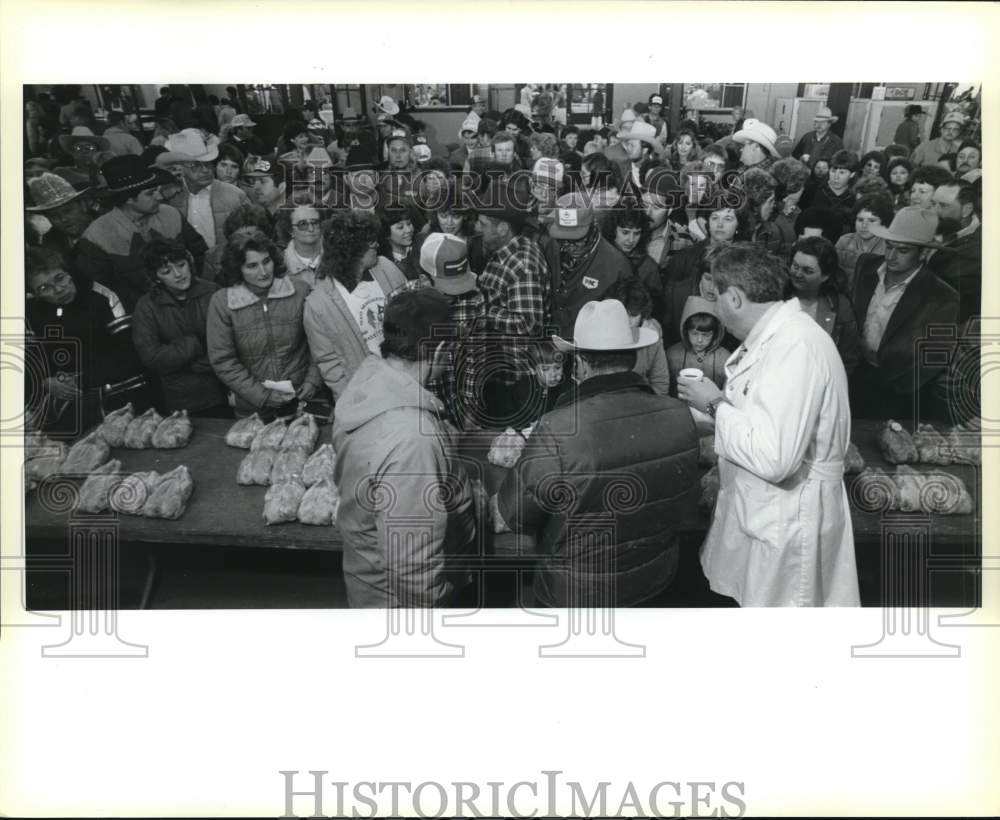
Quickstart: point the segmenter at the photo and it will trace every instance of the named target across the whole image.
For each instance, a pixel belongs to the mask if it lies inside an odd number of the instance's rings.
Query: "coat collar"
[[[780,302],[771,307],[761,318],[751,331],[744,342],[730,357],[726,364],[727,378],[732,378],[752,366],[760,357],[770,341],[779,331],[786,324],[794,317],[802,313],[801,305],[798,299],[794,297],[784,302]]]
[[[203,295],[214,293],[215,289],[210,282],[193,276],[190,288],[187,292],[187,301],[191,300]],[[166,287],[157,282],[151,290],[151,298],[157,305],[174,306],[180,304],[169,292]]]
[[[261,300],[254,294],[242,282],[227,289],[227,305],[229,309],[236,310],[247,307]],[[267,294],[267,300],[289,297],[295,293],[295,287],[291,280],[284,276],[275,278]]]
[[[556,400],[556,407],[561,407],[586,398],[604,393],[608,393],[637,388],[652,393],[652,389],[644,377],[634,371],[616,373],[595,376],[578,385],[574,384]]]

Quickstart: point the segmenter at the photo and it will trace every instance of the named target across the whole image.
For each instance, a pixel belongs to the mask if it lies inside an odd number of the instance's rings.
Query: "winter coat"
[[[652,258],[643,251],[625,255],[632,268],[633,275],[643,283],[649,292],[653,302],[652,315],[656,317],[662,316],[664,293],[663,279],[660,270]]]
[[[816,191],[810,202],[810,207],[830,210],[836,214],[842,223],[844,232],[850,231],[854,222],[852,211],[856,199],[849,186],[841,195],[836,194],[830,187],[828,182],[824,182]]]
[[[632,371],[644,377],[652,389],[659,395],[666,395],[670,394],[671,376],[662,340],[662,329],[656,319],[649,319],[642,322],[642,327],[654,330],[657,334],[658,340],[652,345],[637,350],[636,364]]]
[[[533,581],[537,599],[549,606],[633,606],[668,588],[676,573],[678,558],[677,532],[694,523],[698,493],[698,436],[688,407],[675,399],[655,394],[642,378],[632,371],[592,377],[568,394],[536,424],[517,464],[506,477],[496,497],[499,515],[514,532],[535,532],[541,561]]]
[[[849,294],[853,292],[857,260],[861,255],[866,253],[881,256],[885,256],[885,240],[876,236],[876,242],[867,249],[859,235],[855,232],[842,235],[837,241],[835,247],[839,263],[839,268],[846,284],[846,290]]]
[[[720,318],[715,304],[699,296],[693,295],[687,297],[681,317],[680,327],[683,328],[688,319],[693,315],[703,313],[715,317],[718,325],[717,331],[706,350],[699,355],[694,352],[686,333],[681,332],[681,339],[667,350],[666,354],[669,366],[670,388],[671,395],[676,395],[677,377],[681,370],[688,368],[699,368],[707,378],[722,388],[725,382],[724,366],[731,353],[721,346],[727,331]]]
[[[243,417],[263,408],[270,392],[261,382],[290,380],[296,389],[307,382],[318,388],[322,385],[320,374],[311,359],[303,324],[303,314],[308,288],[305,284],[276,277],[264,299],[259,298],[242,283],[217,291],[211,299],[207,325],[207,340],[209,359],[219,379],[235,396],[235,409],[237,417]]]
[[[226,218],[235,210],[248,202],[247,194],[235,185],[217,180],[213,180],[210,185],[210,202],[215,231],[215,246],[226,244],[226,239],[223,229]],[[169,205],[175,208],[187,218],[190,195],[186,188],[182,188],[169,201]]]
[[[835,290],[826,290],[821,292],[817,304],[815,320],[831,337],[837,346],[846,372],[849,378],[861,361],[860,332],[851,300],[844,294]]]
[[[338,455],[334,477],[341,497],[336,524],[344,540],[343,568],[350,607],[426,607],[447,605],[468,580],[467,575],[448,566],[451,559],[477,552],[477,515],[470,481],[452,449],[454,432],[438,415],[443,408],[438,400],[412,377],[373,355],[364,360],[339,399],[331,440]],[[442,486],[442,495],[428,491],[436,485]]]
[[[713,591],[732,597],[742,606],[860,606],[851,513],[843,480],[844,459],[850,442],[850,412],[846,374],[831,337],[802,311],[797,299],[777,304],[760,319],[741,349],[726,362],[726,403],[718,406],[715,424],[715,450],[719,457],[720,489],[711,527],[701,552],[701,565]]]
[[[832,131],[828,131],[822,141],[817,140],[816,131],[810,131],[800,139],[793,150],[792,155],[795,159],[800,159],[804,156],[808,156],[808,163],[811,167],[819,159],[831,160],[836,152],[843,149],[842,139]]]
[[[214,283],[193,277],[185,301],[177,301],[163,285],[155,285],[149,293],[141,297],[134,312],[132,330],[135,349],[144,366],[159,375],[164,407],[169,412],[182,409],[196,411],[224,404],[226,400],[226,392],[216,376],[207,354],[207,320],[211,299],[219,287]]]
[[[372,354],[335,281],[328,277],[318,281],[306,299],[303,320],[311,354],[325,383],[337,400],[342,395],[349,381],[366,357]],[[407,283],[401,271],[384,257],[379,257],[379,264],[371,272],[387,297]]]
[[[974,229],[961,236],[951,237],[942,249],[936,251],[929,259],[928,264],[938,277],[958,292],[960,302],[959,321],[964,328],[968,320],[981,314],[982,273],[982,227],[978,224]]]
[[[623,254],[609,242],[601,237],[593,254],[578,267],[571,278],[564,279],[557,242],[543,247],[552,277],[552,317],[560,336],[571,339],[576,318],[583,305],[590,301],[600,301],[619,280],[632,277],[632,267]]]
[[[895,132],[893,140],[894,144],[903,145],[911,152],[920,144],[921,131],[920,124],[916,121],[907,117],[900,123]]]
[[[128,312],[132,311],[139,298],[151,288],[151,282],[142,262],[142,252],[149,241],[156,238],[180,241],[195,259],[197,270],[207,249],[204,239],[177,210],[168,205],[160,205],[158,211],[149,217],[141,228],[119,209],[115,208],[94,220],[87,228],[76,247],[76,263],[80,272],[89,278],[106,286],[117,293]]]
[[[930,165],[935,163],[945,154],[956,151],[961,141],[949,142],[940,137],[925,141],[919,144],[912,154],[910,160],[914,167],[922,165]]]

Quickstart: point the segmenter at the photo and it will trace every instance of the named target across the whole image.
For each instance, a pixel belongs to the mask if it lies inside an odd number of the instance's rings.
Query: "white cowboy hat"
[[[590,351],[616,351],[635,350],[653,345],[660,338],[654,329],[640,327],[635,330],[631,327],[627,311],[622,302],[614,299],[609,299],[602,301],[590,301],[583,306],[577,316],[574,327],[573,341],[567,341],[555,334],[551,339],[559,351],[568,352],[577,350]]]
[[[619,139],[623,142],[627,141],[636,140],[644,142],[658,150],[662,149],[662,144],[656,138],[656,129],[651,125],[641,120],[635,120],[629,130],[619,135]]]
[[[838,116],[834,115],[829,107],[824,106],[824,107],[819,108],[813,118],[815,120],[824,120],[828,121],[832,124],[837,122],[840,118]]]
[[[394,116],[398,114],[400,109],[397,103],[391,96],[383,95],[376,104],[376,108],[389,115]]]
[[[165,143],[166,151],[156,156],[155,164],[161,167],[179,162],[209,162],[214,160],[218,157],[219,149],[219,138],[211,133],[206,140],[204,132],[196,128],[188,128],[168,137]]]
[[[733,140],[738,143],[745,143],[750,141],[758,143],[774,157],[778,157],[779,153],[775,145],[777,134],[770,126],[756,119],[745,119],[742,129],[733,134]]]
[[[481,119],[477,113],[471,112],[466,117],[461,124],[459,132],[460,139],[465,132],[470,131],[474,133],[478,133],[478,127]]]
[[[938,248],[943,247],[934,241],[938,223],[938,218],[935,212],[914,206],[907,206],[897,212],[888,228],[880,225],[870,227],[872,233],[882,239],[898,243],[930,248]]]

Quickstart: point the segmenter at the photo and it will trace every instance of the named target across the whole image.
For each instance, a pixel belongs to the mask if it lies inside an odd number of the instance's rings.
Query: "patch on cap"
[[[266,160],[258,158],[256,161],[252,160],[248,163],[250,171],[254,171],[269,172],[271,169],[271,163]]]
[[[577,209],[560,208],[558,211],[558,222],[561,227],[579,227],[579,218]]]
[[[465,257],[455,261],[446,261],[442,263],[442,271],[445,276],[455,276],[464,275],[468,269],[468,259]]]

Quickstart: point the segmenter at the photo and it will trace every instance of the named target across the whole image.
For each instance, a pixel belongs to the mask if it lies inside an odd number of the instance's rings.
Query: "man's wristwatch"
[[[724,397],[719,397],[710,401],[707,406],[707,414],[714,419],[716,415],[718,407],[723,403],[727,403],[727,399]]]

